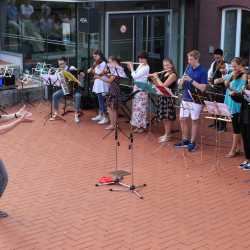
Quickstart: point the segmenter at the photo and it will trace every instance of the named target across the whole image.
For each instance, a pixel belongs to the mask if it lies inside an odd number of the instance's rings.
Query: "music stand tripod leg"
[[[53,98],[55,83],[52,83],[51,79],[49,79],[48,86],[52,88],[52,92],[50,96],[50,112],[49,114],[45,116],[44,127],[48,121],[53,117]],[[67,121],[62,117],[59,115],[57,115],[57,118],[59,118],[52,121],[61,120],[65,122]]]
[[[96,183],[95,185],[96,187],[103,186],[114,185],[118,185],[122,186],[123,185],[121,181],[123,180],[123,176],[118,174],[118,149],[120,145],[119,138],[119,132],[125,136],[126,136],[122,131],[119,126],[118,120],[117,120],[113,123],[115,123],[115,128],[114,130],[110,130],[107,134],[104,135],[102,139],[104,140],[105,139],[109,136],[114,133],[115,147],[115,165],[114,172],[111,173],[115,176],[114,177],[113,181],[106,183]],[[125,175],[124,176],[128,174],[124,171]]]
[[[24,84],[23,80],[22,82],[21,80],[21,104],[27,104],[33,107],[35,106],[31,103],[29,96],[29,93],[25,93]]]
[[[134,142],[133,133],[131,132],[129,137],[130,143],[128,149],[130,150],[131,154],[131,184],[120,183],[120,185],[124,187],[126,189],[110,189],[110,191],[121,192],[129,192],[136,195],[138,198],[142,199],[144,198],[137,190],[140,188],[146,187],[146,184],[144,184],[136,186],[134,183],[134,155],[133,146]]]

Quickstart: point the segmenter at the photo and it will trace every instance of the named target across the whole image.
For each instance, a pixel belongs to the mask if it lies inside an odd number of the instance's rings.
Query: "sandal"
[[[138,128],[134,128],[132,131],[135,133],[139,132],[138,131]]]
[[[239,155],[239,152],[237,151],[233,151],[235,152],[230,152],[224,157],[229,158],[233,158]]]
[[[49,121],[55,121],[58,115],[57,114],[53,114],[51,118],[50,117]]]
[[[134,130],[135,133],[141,134],[145,132],[146,131],[142,128],[138,128],[135,132]]]
[[[168,135],[166,134],[158,138],[158,142],[160,143],[164,143],[170,141],[171,139],[171,135]]]
[[[115,128],[113,125],[109,125],[109,126],[104,129],[106,130],[114,130]]]

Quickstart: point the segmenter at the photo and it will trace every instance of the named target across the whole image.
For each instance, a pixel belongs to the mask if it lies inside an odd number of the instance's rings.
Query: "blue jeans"
[[[106,99],[104,95],[102,93],[98,93],[97,95],[98,99],[99,109],[100,113],[106,113],[106,106],[105,99]]]
[[[8,181],[8,175],[6,170],[2,161],[0,159],[0,197],[2,196],[6,188]]]
[[[53,94],[53,104],[54,110],[58,111],[59,107],[60,100],[64,95],[63,90],[61,89],[57,91]],[[74,95],[74,104],[75,110],[78,114],[80,111],[81,97],[81,93],[77,91],[76,91]]]

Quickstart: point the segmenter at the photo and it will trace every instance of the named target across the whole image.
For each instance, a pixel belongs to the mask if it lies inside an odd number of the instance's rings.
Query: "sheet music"
[[[108,64],[109,70],[110,68],[110,73],[113,75],[118,76],[122,78],[128,78],[125,72],[123,67],[121,66],[114,66],[110,64]]]
[[[231,117],[232,116],[229,110],[227,105],[224,103],[217,103],[218,109],[219,107],[219,112],[221,116]]]
[[[61,86],[58,74],[57,73],[55,74],[45,74],[41,75],[42,81],[43,79],[43,84],[45,85],[49,85],[51,83],[52,85],[60,87]]]
[[[209,113],[215,115],[227,117],[231,117],[232,116],[229,110],[227,105],[224,103],[212,102],[208,101],[204,101],[205,104]]]
[[[172,97],[176,98],[178,97],[174,95],[171,89],[163,86],[157,85],[156,84],[155,88],[158,94],[159,93],[161,95],[168,97]]]

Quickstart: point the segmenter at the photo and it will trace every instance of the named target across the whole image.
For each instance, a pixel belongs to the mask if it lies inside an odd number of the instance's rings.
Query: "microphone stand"
[[[102,138],[103,140],[113,133],[114,133],[115,147],[115,167],[114,171],[110,172],[114,177],[112,181],[111,182],[103,183],[96,183],[96,186],[112,185],[116,185],[125,186],[125,184],[121,182],[123,180],[124,176],[126,176],[130,175],[130,173],[126,171],[118,169],[118,150],[120,146],[119,136],[119,132],[127,138],[127,134],[126,136],[119,127],[118,121],[116,121],[115,128],[115,129],[110,131]]]
[[[144,187],[146,187],[146,184],[144,184],[136,186],[134,182],[134,138],[132,130],[131,130],[130,134],[128,138],[130,142],[128,148],[130,150],[131,156],[131,184],[126,184],[122,183],[122,186],[126,189],[112,189],[111,187],[110,191],[125,192],[129,192],[135,195],[139,198],[141,199],[145,198],[140,194],[141,193],[137,190]]]
[[[134,138],[132,130],[132,125],[130,128],[130,135],[128,136],[122,132],[122,131],[119,127],[118,121],[118,117],[117,116],[115,123],[115,129],[107,133],[103,138],[104,139],[112,133],[114,132],[114,138],[116,143],[115,154],[115,171],[111,172],[111,174],[115,177],[112,182],[104,183],[97,183],[96,186],[109,185],[118,185],[126,189],[115,189],[111,188],[110,191],[113,191],[130,192],[136,195],[138,198],[143,199],[143,196],[136,190],[138,189],[146,186],[146,184],[135,186],[134,181],[134,152],[133,150]],[[120,146],[119,137],[119,132],[120,132],[130,141],[128,149],[130,150],[131,154],[131,184],[126,184],[120,181],[122,181],[124,177],[125,176],[130,175],[130,173],[126,171],[122,170],[118,170],[118,147]],[[119,76],[119,74],[116,70],[117,76]],[[118,109],[119,111],[119,105],[118,107],[117,111]]]
[[[117,115],[115,122],[115,126],[114,130],[109,131],[107,134],[103,136],[103,140],[113,133],[114,133],[115,147],[115,170],[110,173],[114,176],[114,177],[113,181],[106,183],[97,183],[96,186],[111,185],[117,185],[124,186],[124,185],[121,181],[123,180],[124,176],[130,175],[130,173],[126,171],[122,170],[118,170],[118,149],[120,146],[119,136],[119,132],[124,136],[127,138],[128,138],[126,134],[120,129],[118,119],[118,114]],[[120,106],[118,101],[118,105],[117,112],[118,113],[119,107]],[[117,75],[119,75],[118,73],[117,71]],[[113,122],[114,124],[114,119]]]

